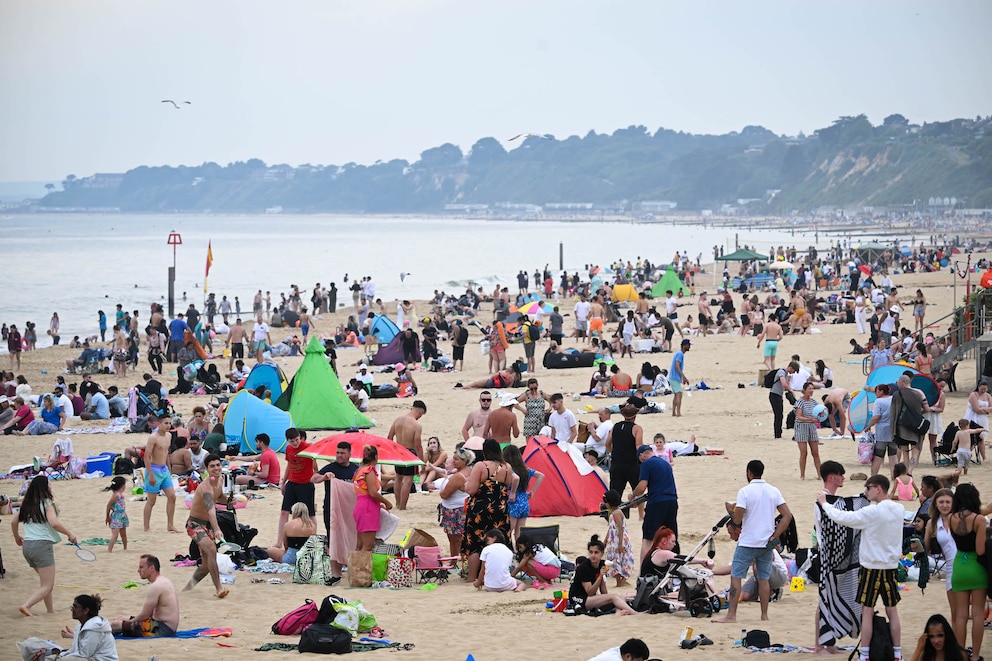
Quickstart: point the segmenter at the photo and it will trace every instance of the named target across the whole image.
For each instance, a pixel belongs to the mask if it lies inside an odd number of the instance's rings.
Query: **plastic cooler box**
[[[106,476],[111,476],[113,472],[113,461],[116,454],[111,452],[104,452],[97,456],[87,457],[86,464],[86,472],[91,473],[98,471],[102,472]]]

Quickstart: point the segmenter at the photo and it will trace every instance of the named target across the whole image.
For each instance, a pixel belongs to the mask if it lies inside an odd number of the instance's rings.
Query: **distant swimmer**
[[[161,100],[161,103],[169,103],[173,105],[175,109],[179,109],[182,107],[178,103],[171,99]],[[183,101],[180,103],[187,105],[191,105],[191,101]]]
[[[552,139],[545,135],[534,134],[528,133],[523,133],[515,136],[509,139],[509,141],[514,141],[520,138],[533,138],[531,137],[547,140]]]
[[[404,282],[406,277],[412,274],[408,272],[401,272],[399,275],[401,282]]]

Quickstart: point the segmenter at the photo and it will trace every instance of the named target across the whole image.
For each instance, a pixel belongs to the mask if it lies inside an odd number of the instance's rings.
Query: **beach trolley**
[[[711,542],[719,530],[731,520],[731,514],[722,517],[688,554],[677,556],[669,562],[665,574],[661,576],[638,576],[636,595],[627,601],[633,609],[640,612],[661,613],[668,613],[687,610],[692,617],[700,617],[709,616],[720,611],[723,605],[718,595],[711,590],[712,571],[699,567],[692,567],[688,564]],[[707,554],[712,559],[715,555],[715,549],[711,546]]]

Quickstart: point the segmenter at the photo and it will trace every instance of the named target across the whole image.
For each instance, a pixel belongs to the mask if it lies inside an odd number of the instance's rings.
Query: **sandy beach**
[[[434,591],[333,588],[293,585],[287,573],[285,584],[250,583],[251,574],[240,572],[228,598],[218,602],[207,583],[181,596],[181,628],[230,627],[234,633],[219,647],[215,639],[118,641],[120,659],[185,659],[194,654],[218,659],[279,658],[285,653],[251,651],[266,642],[296,643],[298,639],[269,634],[272,623],[308,598],[318,602],[330,592],[363,603],[376,617],[390,640],[416,645],[398,656],[411,659],[525,659],[586,659],[633,636],[646,640],[653,657],[708,660],[743,654],[733,646],[742,629],[767,629],[773,643],[812,647],[817,587],[785,595],[770,607],[770,621],[760,622],[758,604],[742,604],[735,624],[717,624],[685,613],[628,617],[571,617],[543,612],[553,589],[504,594],[481,593],[456,578]],[[745,463],[756,457],[766,462],[766,479],[781,490],[796,517],[801,546],[808,546],[816,494],[822,485],[809,465],[806,482],[799,479],[796,443],[772,438],[772,416],[766,390],[754,384],[763,360],[752,336],[693,336],[684,371],[693,383],[704,381],[714,390],[693,392],[684,399],[681,419],[666,414],[638,416],[646,438],[663,431],[670,440],[685,440],[694,434],[699,445],[723,448],[725,455],[678,458],[674,470],[678,488],[681,548],[690,549],[724,513],[724,505],[745,483]],[[141,503],[129,503],[129,550],[92,547],[98,560],[84,564],[65,543],[56,547],[55,615],[47,615],[40,604],[29,619],[18,613],[17,605],[38,583],[11,537],[9,516],[0,517],[0,547],[7,573],[0,585],[4,596],[0,619],[0,658],[14,658],[14,642],[33,635],[57,640],[59,631],[70,622],[69,605],[74,594],[95,592],[104,596],[104,615],[111,619],[140,611],[145,588],[123,589],[125,583],[139,580],[136,570],[140,553],[153,553],[163,561],[163,574],[181,587],[194,570],[174,567],[167,560],[188,550],[189,537],[165,531],[165,506],[161,499],[153,514],[151,532],[141,531]],[[416,380],[429,411],[422,420],[425,436],[438,435],[445,450],[453,450],[467,413],[477,406],[478,391],[453,389],[453,384],[485,377],[488,359],[480,353],[478,329],[471,329],[464,371],[457,373],[416,372]],[[853,391],[863,386],[861,356],[850,356],[849,340],[857,335],[856,326],[821,324],[815,334],[786,337],[779,350],[779,367],[795,352],[807,366],[822,358],[834,373],[836,384]],[[103,516],[108,479],[68,480],[52,483],[62,522],[82,539],[108,536]],[[950,613],[941,581],[932,581],[924,596],[913,582],[902,594],[903,655],[908,659],[930,613]],[[929,303],[926,315],[928,322],[950,314],[953,301],[948,273],[893,275],[903,301],[921,287]],[[36,393],[49,391],[65,360],[80,353],[60,346],[21,354],[21,369]],[[240,520],[260,529],[255,543],[264,547],[275,542],[280,497],[271,489],[237,513]],[[561,524],[561,549],[570,559],[585,553],[585,543],[593,533],[605,537],[607,525],[600,517],[530,520]],[[4,436],[0,442],[0,471],[49,453],[56,436]],[[545,392],[586,392],[592,369],[546,370],[539,366],[548,341],[543,339],[537,350],[539,368],[536,377]],[[445,544],[436,516],[437,495],[412,495],[393,542],[409,527],[423,528]],[[71,434],[76,455],[84,457],[144,443],[146,435]],[[958,392],[948,393],[944,423],[961,418],[974,381],[974,361],[964,361],[957,373]],[[841,461],[849,474],[868,470],[857,462],[857,445],[850,438],[822,441],[821,458]],[[409,409],[410,400],[373,398],[368,415],[378,423],[373,431],[384,436],[391,422]],[[668,370],[672,355],[654,353],[616,359],[625,372],[635,374],[645,360]],[[678,635],[686,625],[714,640],[715,645],[685,651],[678,649]],[[974,482],[987,502],[992,496],[992,467],[976,465],[965,479]],[[147,363],[125,379],[99,374],[97,382],[125,390],[138,383]],[[350,379],[361,350],[339,349],[339,376]],[[718,533],[716,564],[729,564],[735,547],[725,530]],[[315,333],[331,332],[353,309],[345,308],[316,322]],[[178,396],[172,401],[184,420],[207,396]],[[566,401],[581,422],[595,419],[584,407],[597,408],[603,400]],[[303,358],[275,359],[290,377]],[[21,481],[1,480],[0,494],[15,496]],[[916,478],[934,472],[925,450]],[[637,549],[641,533],[635,514],[628,524]],[[697,288],[714,293],[708,274],[699,277]],[[175,385],[175,364],[167,364],[166,385]],[[842,493],[849,496],[862,488],[859,482],[849,481]],[[524,356],[521,345],[515,345],[506,353],[510,359]],[[175,518],[181,527],[188,512],[180,502]],[[484,303],[480,320],[488,322],[492,305]],[[281,340],[289,330],[273,328],[273,341]],[[73,419],[70,427],[102,426]],[[227,372],[227,359],[215,361],[221,373]],[[716,577],[720,590],[729,585],[728,577]],[[562,312],[570,312],[574,301],[562,301]],[[393,652],[375,651],[369,657],[393,656]],[[569,316],[564,327],[570,331],[575,321]],[[376,384],[392,378],[376,374]],[[311,441],[328,435],[313,431]],[[421,316],[430,306],[419,301]],[[670,405],[671,396],[656,398]]]

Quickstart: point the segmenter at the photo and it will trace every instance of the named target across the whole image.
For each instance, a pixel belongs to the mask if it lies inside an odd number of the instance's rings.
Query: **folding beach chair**
[[[433,582],[440,584],[446,583],[451,572],[457,572],[458,568],[455,562],[460,558],[456,557],[443,557],[440,546],[414,546],[413,553],[418,582],[422,583]]]
[[[51,458],[41,464],[40,469],[48,473],[50,478],[54,480],[61,479],[71,479],[73,476],[70,470],[71,462],[73,455],[73,444],[71,440],[67,438],[57,439],[53,445]]]

